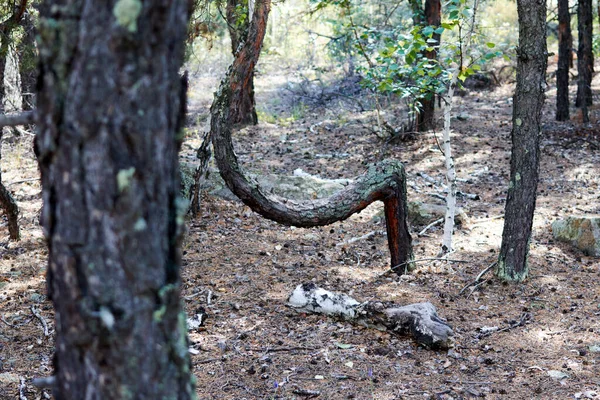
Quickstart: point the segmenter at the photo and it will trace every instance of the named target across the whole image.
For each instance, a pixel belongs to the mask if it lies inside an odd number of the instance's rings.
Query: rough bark
[[[517,82],[513,105],[513,116],[511,164],[511,172],[505,211],[505,220],[502,241],[496,273],[500,278],[510,281],[522,281],[528,274],[527,258],[534,214],[538,176],[539,154],[539,138],[541,131],[541,112],[545,97],[544,92],[546,87],[545,76],[547,61],[546,34],[546,2],[535,0],[518,0],[519,38],[517,73]]]
[[[240,44],[247,41],[252,12],[250,10],[250,6],[248,0],[228,0],[226,8],[226,19],[231,40],[232,54],[235,55],[239,48]],[[254,80],[254,63],[247,72],[247,78],[242,84],[240,94],[231,104],[230,117],[233,123],[240,126],[249,124],[256,125],[258,121],[255,105]],[[239,14],[244,12],[244,16]]]
[[[431,349],[448,349],[454,346],[452,327],[439,317],[434,306],[430,302],[419,303],[402,306],[387,302],[374,301],[360,302],[342,293],[332,292],[318,287],[313,283],[306,283],[296,287],[288,299],[287,305],[298,311],[316,313],[320,313],[354,322],[361,325],[395,333],[395,334],[412,336],[417,343]]]
[[[19,62],[19,72],[21,85],[22,111],[28,111],[33,110],[35,105],[35,98],[37,75],[37,51],[35,41],[36,31],[32,16],[28,13],[25,13],[20,24],[23,30],[23,37],[17,47],[17,54]],[[31,130],[34,127],[30,125],[26,127]]]
[[[199,216],[201,209],[200,189],[205,178],[208,172],[208,165],[212,154],[211,147],[210,132],[206,132],[204,136],[201,145],[197,151],[197,156],[199,163],[194,172],[193,182],[190,189],[189,199],[190,199],[189,213],[195,217]]]
[[[18,206],[15,201],[11,194],[2,182],[1,175],[0,171],[0,205],[6,214],[10,239],[15,241],[20,239],[20,232],[18,222],[19,210]],[[0,142],[2,137],[2,133],[0,131]]]
[[[229,116],[231,101],[239,95],[241,84],[247,78],[248,64],[255,63],[259,55],[266,28],[266,23],[270,5],[270,0],[257,1],[247,41],[237,54],[235,59],[220,87],[211,108],[211,134],[216,162],[222,176],[230,190],[252,209],[267,218],[286,225],[305,227],[323,226],[345,219],[367,207],[371,203],[378,200],[384,201],[392,268],[401,265],[396,272],[401,273],[407,268],[411,268],[412,252],[411,240],[406,220],[407,215],[406,182],[404,168],[400,162],[389,160],[369,167],[367,174],[359,178],[345,189],[327,198],[310,201],[293,201],[264,192],[257,183],[245,175],[234,152],[231,136],[232,124]]]
[[[435,95],[431,93],[421,100],[421,108],[417,123],[417,131],[427,131],[435,128],[435,122],[434,118],[435,108]],[[425,0],[424,13],[426,24],[430,26],[439,27],[441,23],[441,4],[440,0]],[[427,51],[424,53],[425,57],[431,60],[437,60],[438,54],[437,46],[439,46],[441,38],[441,34],[434,33],[432,37],[436,42],[432,51]]]
[[[584,119],[587,119],[587,110],[585,106],[592,106],[592,96],[591,85],[593,69],[593,52],[592,47],[593,25],[592,0],[579,0],[578,7],[578,36],[579,40],[577,65],[578,71],[578,87],[576,101],[576,107],[583,107]]]
[[[186,319],[180,303],[180,240],[183,229],[183,209],[179,194],[179,174],[177,160],[183,122],[182,90],[185,86],[177,75],[183,60],[189,4],[184,0],[107,1],[47,0],[41,6],[40,29],[40,74],[37,104],[39,118],[36,150],[42,177],[43,212],[41,218],[49,249],[48,294],[54,305],[56,333],[54,364],[55,376],[54,396],[58,400],[91,399],[195,399],[186,334]]]
[[[558,0],[559,39],[558,64],[556,76],[557,84],[557,102],[556,121],[566,121],[570,119],[569,104],[569,74],[572,40],[570,21],[570,16],[568,0]]]

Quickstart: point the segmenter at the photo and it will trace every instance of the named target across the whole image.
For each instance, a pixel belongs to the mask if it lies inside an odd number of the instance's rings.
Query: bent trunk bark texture
[[[505,220],[501,246],[496,273],[501,279],[512,281],[523,281],[528,273],[527,259],[536,199],[539,159],[539,138],[541,131],[541,112],[545,97],[544,93],[546,85],[545,76],[547,61],[546,34],[546,2],[535,0],[518,0],[519,34],[519,45],[517,71],[517,82],[513,105],[513,124],[512,133],[511,172],[505,211]]]
[[[245,176],[235,154],[231,137],[232,123],[229,115],[232,101],[239,96],[242,89],[242,82],[248,78],[247,73],[257,61],[265,32],[270,0],[261,0],[257,2],[247,41],[237,54],[234,61],[222,83],[211,107],[211,134],[216,162],[222,176],[230,190],[252,209],[267,218],[283,224],[301,227],[310,227],[326,225],[349,218],[353,214],[359,212],[373,202],[379,200],[384,201],[392,269],[398,266],[397,273],[411,268],[412,252],[411,239],[406,220],[407,216],[406,181],[404,168],[400,162],[389,160],[370,166],[367,174],[357,179],[352,185],[328,198],[311,201],[295,201],[268,194],[261,190],[258,184]]]
[[[242,126],[250,124],[255,125],[258,123],[255,101],[254,84],[254,64],[248,72],[247,78],[242,84],[240,94],[231,104],[230,117],[233,124]],[[226,19],[231,40],[232,54],[235,56],[240,44],[245,42],[248,36],[250,21],[249,2],[246,0],[228,0],[226,8]],[[242,17],[240,13],[246,13]]]
[[[592,105],[592,96],[591,85],[593,69],[593,50],[592,46],[593,32],[593,25],[592,0],[579,0],[578,9],[578,33],[579,39],[577,64],[579,77],[576,104],[577,107],[582,107],[584,112],[584,120],[587,116],[587,106]]]
[[[439,317],[434,306],[430,302],[419,303],[402,306],[388,302],[374,301],[360,302],[342,293],[332,292],[318,287],[313,283],[306,283],[297,286],[288,299],[287,305],[300,312],[320,313],[330,316],[344,319],[361,325],[396,334],[412,336],[418,344],[431,349],[448,349],[454,346],[452,327]]]
[[[558,64],[556,75],[557,85],[557,102],[556,121],[566,121],[570,119],[569,104],[569,71],[572,40],[570,22],[570,16],[568,0],[558,0],[559,37]]]
[[[185,86],[177,75],[183,60],[188,10],[187,0],[147,0],[140,2],[93,0],[49,0],[42,4],[40,23],[40,74],[38,98],[38,134],[35,145],[42,177],[43,212],[41,217],[49,249],[48,294],[54,305],[56,318],[55,379],[54,395],[57,400],[92,399],[195,399],[186,334],[186,319],[180,303],[180,246],[184,211],[179,196],[178,152],[183,121],[182,90]]]

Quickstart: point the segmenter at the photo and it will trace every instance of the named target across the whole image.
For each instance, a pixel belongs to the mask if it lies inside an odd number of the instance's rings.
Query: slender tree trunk
[[[146,0],[142,2],[91,0],[47,0],[40,9],[40,73],[38,99],[38,132],[36,147],[42,178],[43,212],[41,217],[49,249],[48,292],[55,308],[56,334],[54,365],[56,381],[53,394],[57,400],[96,399],[195,399],[186,334],[186,319],[180,303],[180,240],[183,229],[183,208],[179,196],[178,150],[185,109],[183,89],[178,73],[182,64],[189,9],[186,0]]]
[[[435,121],[434,117],[435,111],[435,95],[431,93],[421,101],[421,112],[417,123],[418,131],[427,131],[435,128]],[[425,18],[427,25],[439,27],[441,23],[441,4],[440,0],[426,0],[424,9],[425,13]],[[425,52],[425,56],[429,59],[437,61],[438,53],[437,47],[434,50]],[[433,46],[439,46],[441,37],[441,34],[434,33],[432,39],[436,41],[437,44]]]
[[[232,52],[234,56],[239,48],[240,44],[246,41],[248,37],[249,24],[251,20],[250,15],[251,15],[249,2],[246,0],[228,0],[226,8],[226,17],[231,40]],[[230,117],[234,125],[256,125],[258,121],[256,110],[254,87],[254,66],[252,66],[252,70],[248,72],[246,81],[241,83],[242,84],[240,95],[231,103]]]
[[[576,106],[584,108],[584,119],[587,119],[587,113],[583,106],[588,106],[592,105],[592,96],[591,85],[593,69],[593,55],[592,48],[593,26],[592,0],[579,0],[578,11],[578,35],[579,39],[577,67],[578,69],[578,88],[576,102]]]
[[[8,223],[9,237],[10,239],[15,241],[20,239],[20,232],[18,223],[19,209],[14,199],[11,194],[2,182],[1,173],[0,171],[0,205],[4,211],[6,215]],[[2,133],[0,130],[0,143],[2,138]],[[1,160],[1,153],[0,158]]]
[[[216,163],[224,180],[232,192],[251,208],[265,217],[283,224],[302,227],[322,226],[343,220],[360,211],[373,202],[379,200],[384,202],[389,246],[391,254],[391,266],[399,273],[412,268],[412,252],[411,239],[407,224],[406,178],[403,166],[399,161],[388,160],[370,167],[367,174],[357,179],[354,184],[328,198],[311,201],[296,201],[280,198],[262,191],[258,184],[245,176],[235,154],[231,137],[232,123],[229,117],[231,102],[243,90],[241,84],[258,59],[265,32],[270,0],[257,0],[256,6],[247,41],[237,53],[232,66],[224,79],[211,107],[211,135]]]
[[[501,246],[496,274],[502,279],[510,281],[523,281],[528,273],[527,258],[534,214],[538,176],[539,154],[539,136],[541,132],[541,112],[545,97],[544,92],[546,86],[545,77],[547,62],[546,33],[546,2],[535,0],[518,0],[519,38],[516,91],[514,95],[511,164],[511,173],[505,212],[505,220]]]
[[[425,0],[425,4],[423,8],[421,0],[409,0],[413,15],[413,24],[416,26],[430,26],[439,27],[441,23],[441,4],[440,0]],[[435,126],[434,114],[435,110],[435,95],[431,93],[420,99],[421,106],[419,108],[419,113],[417,119],[417,126],[416,130],[421,132],[433,129]],[[437,49],[424,52],[424,56],[432,60],[437,60]],[[432,39],[436,40],[438,47],[441,39],[441,34],[434,33]]]
[[[13,32],[20,20],[27,4],[27,1],[23,0],[21,2],[14,5],[13,13],[10,18],[4,21],[0,26],[0,113],[3,114],[5,113],[4,103],[6,95],[6,89],[4,84],[8,54]],[[2,182],[0,171],[0,204],[6,215],[8,222],[9,236],[11,240],[19,240],[20,234],[18,223],[18,219],[19,211],[18,206],[11,194]],[[1,158],[1,150],[2,128],[0,128],[0,160]]]
[[[23,37],[18,45],[17,52],[19,63],[19,72],[21,84],[22,108],[23,111],[29,111],[34,109],[35,101],[35,96],[37,76],[37,52],[35,40],[36,33],[34,23],[30,14],[25,14],[20,22],[23,29]],[[26,127],[32,130],[33,126]]]
[[[1,206],[7,218],[9,233],[9,238],[12,240],[19,240],[20,234],[18,223],[18,219],[19,209],[12,195],[4,185],[2,180],[1,169],[0,171],[0,208]],[[6,90],[4,83],[8,51],[8,43],[7,36],[2,29],[2,35],[0,47],[0,113],[4,114],[5,110],[3,104],[5,96]],[[3,128],[0,128],[0,161],[1,159],[1,142],[3,134]]]
[[[559,38],[559,51],[558,66],[556,75],[557,85],[557,104],[556,121],[566,121],[570,119],[569,104],[569,70],[572,41],[571,32],[569,7],[568,0],[558,0]]]

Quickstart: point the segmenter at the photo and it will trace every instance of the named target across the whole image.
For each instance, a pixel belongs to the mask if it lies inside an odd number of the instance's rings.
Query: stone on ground
[[[581,250],[586,255],[591,256],[600,257],[600,216],[571,216],[565,219],[561,219],[557,220],[552,223],[552,230],[554,238],[561,241],[566,242]]]

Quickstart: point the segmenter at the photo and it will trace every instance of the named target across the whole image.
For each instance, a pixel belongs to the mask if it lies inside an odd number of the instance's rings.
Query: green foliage
[[[382,21],[372,14],[364,15],[367,11],[362,4],[350,2],[350,0],[322,0],[317,3],[316,10],[332,5],[340,7],[340,19],[332,26],[337,37],[350,38],[344,41],[337,39],[335,46],[330,47],[335,58],[350,57],[357,55],[361,63],[358,68],[363,78],[363,85],[376,93],[386,95],[393,94],[406,101],[416,109],[420,107],[421,101],[435,94],[442,94],[446,92],[453,73],[458,69],[459,86],[471,75],[481,70],[484,65],[503,54],[502,49],[482,35],[474,35],[477,44],[468,55],[464,54],[464,41],[467,30],[472,29],[473,11],[469,6],[467,0],[448,0],[443,5],[443,20],[440,26],[415,25],[412,20],[422,20],[422,14],[416,15],[419,2],[412,4],[414,8],[398,8],[396,15],[387,15]],[[443,39],[440,44],[439,39],[443,34]]]

